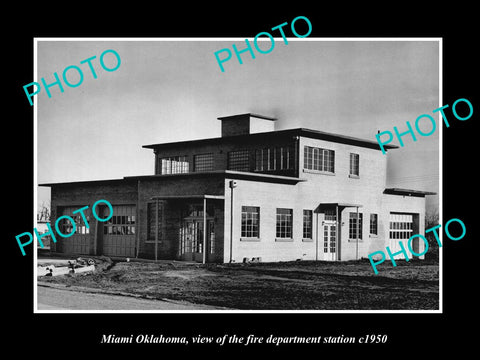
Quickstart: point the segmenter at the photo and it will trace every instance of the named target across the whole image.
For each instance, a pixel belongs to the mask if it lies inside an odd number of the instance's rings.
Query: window
[[[408,239],[412,236],[413,232],[413,216],[410,214],[390,214],[390,239]]]
[[[336,221],[337,219],[336,214],[336,210],[334,209],[326,209],[325,212],[325,221]]]
[[[242,206],[241,221],[241,238],[259,238],[259,228],[260,208],[258,207],[246,206]]]
[[[228,164],[227,166],[229,170],[242,171],[248,171],[250,170],[249,159],[250,152],[247,150],[238,150],[234,151],[228,152]]]
[[[85,235],[90,233],[89,229],[84,222],[81,214],[68,214],[74,220],[75,224],[75,235]],[[71,234],[73,230],[73,225],[70,220],[66,218],[62,218],[59,222],[59,229],[62,234],[67,235]],[[90,222],[90,215],[87,209],[86,216],[87,222]]]
[[[293,209],[277,208],[276,217],[276,238],[292,238]]]
[[[370,234],[374,235],[378,235],[378,215],[376,214],[370,214]]]
[[[255,171],[262,171],[285,170],[294,169],[294,154],[293,147],[289,146],[283,147],[276,147],[260,149],[255,149]]]
[[[312,239],[312,210],[303,210],[303,238],[306,239]]]
[[[211,220],[207,222],[208,233],[210,244],[210,253],[213,254],[215,253],[215,225],[213,220]]]
[[[359,176],[359,154],[351,153],[350,154],[350,173],[348,174],[355,176]]]
[[[289,147],[278,147],[274,149],[275,151],[276,169],[278,170],[282,170],[293,169],[294,165],[293,150],[293,148]]]
[[[189,164],[186,156],[173,156],[175,157],[160,158],[161,170],[161,175],[168,174],[189,173]]]
[[[335,152],[332,150],[324,149],[315,147],[305,146],[304,149],[304,169],[312,170],[329,172],[334,173]]]
[[[163,216],[164,210],[163,206],[163,202],[158,202],[158,215],[157,212],[156,203],[147,203],[147,241],[155,241],[155,236],[157,221],[158,217],[158,240],[161,242],[163,239],[163,223],[164,225]]]
[[[258,149],[256,150],[255,151],[255,171],[260,171],[269,170],[270,165],[268,160],[269,150],[270,149]]]
[[[203,218],[204,214],[204,209],[202,204],[189,204],[184,215],[186,215],[181,217],[199,217]],[[212,217],[214,213],[214,208],[212,204],[207,203],[207,209],[206,217]]]
[[[350,213],[349,224],[349,239],[357,239],[357,213]],[[363,226],[363,214],[359,212],[359,218],[358,231],[359,229],[358,235],[358,239],[362,239]]]
[[[113,215],[108,221],[104,223],[103,227],[104,235],[135,235],[135,215]]]
[[[213,165],[214,161],[213,157],[213,153],[209,153],[207,154],[203,154],[195,155],[194,158],[194,171],[197,172],[201,172],[212,171],[213,169]]]

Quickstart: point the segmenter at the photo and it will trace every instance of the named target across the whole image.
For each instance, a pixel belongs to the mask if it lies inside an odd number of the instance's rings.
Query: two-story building
[[[399,251],[398,241],[406,242],[411,235],[424,232],[425,196],[434,193],[386,187],[387,156],[382,154],[377,142],[301,128],[275,131],[273,118],[248,113],[218,118],[222,123],[221,137],[142,146],[153,150],[155,159],[155,174],[112,180],[47,184],[41,185],[51,187],[51,222],[64,214],[75,219],[76,233],[68,238],[58,238],[56,244],[52,243],[53,251],[64,253],[197,261],[202,262],[238,262],[255,259],[266,262],[297,260],[344,260],[359,259],[388,246],[394,251]],[[99,221],[88,212],[99,198],[112,203],[113,215],[107,222]],[[72,212],[87,205],[88,229],[79,215]],[[59,227],[65,233],[73,228],[64,217]],[[421,254],[424,245],[415,238],[412,250]],[[397,147],[386,144],[386,150]]]

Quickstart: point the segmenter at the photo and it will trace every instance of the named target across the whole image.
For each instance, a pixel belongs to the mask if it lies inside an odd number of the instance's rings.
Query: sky
[[[83,82],[76,88],[65,86],[62,94],[57,86],[50,87],[51,99],[43,90],[35,97],[37,116],[37,183],[49,183],[122,178],[126,176],[151,175],[154,171],[154,158],[152,150],[140,147],[147,144],[207,138],[220,136],[220,122],[217,117],[249,112],[276,117],[276,130],[301,127],[373,140],[378,131],[407,130],[406,121],[414,125],[416,118],[439,107],[439,42],[434,39],[427,41],[347,41],[313,38],[288,38],[288,45],[280,38],[275,38],[274,48],[269,54],[261,54],[254,49],[255,59],[247,52],[241,54],[243,65],[234,56],[223,64],[225,71],[221,71],[214,55],[216,51],[236,45],[240,50],[246,47],[244,38],[190,40],[172,39],[157,41],[94,40],[82,41],[37,39],[37,83],[44,77],[47,84],[54,82],[54,71],[61,78],[64,69],[73,64],[83,70]],[[436,113],[437,131],[428,137],[417,136],[416,143],[408,135],[403,138],[405,146],[388,152],[387,186],[439,192],[439,117]],[[121,59],[120,68],[107,73],[100,65],[99,56],[108,49],[116,50]],[[38,187],[38,205],[49,198],[49,188]],[[104,56],[105,66],[113,68],[117,60],[110,52]],[[96,56],[91,62],[97,75],[95,80],[87,65],[80,61]],[[68,70],[67,77],[71,83],[79,82],[76,70]],[[427,207],[438,206],[438,196],[427,196]],[[267,37],[265,42],[259,41],[260,48],[268,49],[271,45]],[[430,124],[421,122],[419,128],[428,133]],[[392,144],[400,145],[395,138]]]

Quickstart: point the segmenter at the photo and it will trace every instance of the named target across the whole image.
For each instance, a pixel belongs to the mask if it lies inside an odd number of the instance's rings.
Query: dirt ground
[[[379,274],[375,275],[368,260],[342,262],[312,262],[308,261],[273,263],[237,264],[190,264],[175,262],[102,262],[95,273],[69,275],[54,277],[39,277],[40,281],[45,282],[104,289],[139,295],[147,298],[181,300],[201,304],[247,310],[393,310],[401,309],[420,310],[436,310],[439,306],[439,267],[437,263],[430,261],[397,262],[397,267],[385,263],[378,267]]]

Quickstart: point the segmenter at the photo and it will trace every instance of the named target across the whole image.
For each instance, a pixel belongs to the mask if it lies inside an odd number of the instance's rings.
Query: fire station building
[[[372,252],[390,247],[393,253],[400,250],[398,243],[415,234],[424,234],[425,196],[435,193],[386,187],[387,155],[383,155],[377,142],[302,128],[275,131],[275,118],[248,113],[218,118],[222,123],[221,137],[197,140],[147,145],[143,147],[154,151],[155,175],[126,177],[112,180],[43,184],[51,188],[51,222],[65,214],[75,219],[76,229],[75,234],[51,244],[52,251],[69,254],[98,255],[207,262],[240,262],[252,259],[265,262],[299,260],[321,260],[338,261],[365,258]],[[88,212],[99,198],[112,203],[113,215],[106,223],[99,221]],[[90,226],[86,227],[79,213],[72,215],[73,211],[88,205],[89,209],[85,213]],[[412,248],[417,253],[422,253],[424,244],[415,238]],[[60,228],[66,234],[71,223],[59,222]],[[97,214],[102,218],[102,209],[97,208]],[[386,145],[386,149],[395,149],[395,145]]]

